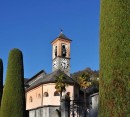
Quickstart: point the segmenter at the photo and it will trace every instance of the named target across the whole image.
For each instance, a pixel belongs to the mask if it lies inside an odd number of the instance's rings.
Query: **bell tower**
[[[69,76],[70,76],[70,46],[71,40],[62,33],[62,30],[60,34],[55,40],[54,40],[51,42],[52,46],[52,71],[58,70],[59,69],[63,71]]]

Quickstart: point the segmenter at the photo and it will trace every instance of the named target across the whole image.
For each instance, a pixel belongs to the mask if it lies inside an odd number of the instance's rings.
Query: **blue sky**
[[[23,1],[15,0],[1,0],[0,3],[0,58],[2,58],[4,65],[4,79],[5,77],[6,71],[9,51],[14,48],[19,48],[23,52],[24,60],[24,70],[26,78],[30,78],[38,72],[43,69],[49,74],[52,70],[52,56],[51,52],[52,50],[51,45],[51,41],[56,38],[59,34],[61,29],[63,29],[63,33],[72,40],[71,49],[71,73],[84,69],[87,67],[89,67],[94,70],[99,70],[99,22],[100,4],[100,0],[21,0]]]

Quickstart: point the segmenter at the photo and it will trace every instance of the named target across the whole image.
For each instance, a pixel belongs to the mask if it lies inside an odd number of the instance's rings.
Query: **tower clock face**
[[[62,59],[61,62],[61,66],[63,69],[67,69],[69,65],[68,61],[66,60],[68,59]]]
[[[56,68],[58,67],[58,63],[56,59],[53,63],[53,67]]]

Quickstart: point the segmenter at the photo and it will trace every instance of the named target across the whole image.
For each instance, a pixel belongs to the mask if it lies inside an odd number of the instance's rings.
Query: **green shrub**
[[[100,78],[99,93],[100,97],[99,108],[99,117],[126,117],[130,116],[130,0],[101,0],[101,6],[100,27]]]
[[[0,61],[0,105],[1,107],[1,102],[3,91],[3,62],[1,58]]]
[[[23,58],[22,53],[21,51],[17,49],[14,49],[10,51],[8,61],[7,71],[5,85],[4,87],[2,100],[1,107],[1,111],[0,116],[3,117],[25,117],[25,98],[24,83],[24,79],[23,62]]]

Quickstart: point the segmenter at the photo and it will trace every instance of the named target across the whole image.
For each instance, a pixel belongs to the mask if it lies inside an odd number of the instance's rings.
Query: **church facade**
[[[29,117],[58,117],[58,115],[56,111],[56,109],[59,109],[60,105],[60,95],[57,91],[55,87],[56,85],[56,77],[60,76],[62,74],[65,78],[65,83],[68,84],[68,85],[65,92],[63,92],[63,95],[67,95],[69,96],[71,100],[78,99],[79,99],[79,85],[71,78],[70,73],[70,52],[71,40],[68,38],[61,32],[59,36],[54,40],[51,42],[52,46],[52,73],[48,74],[47,74],[42,70],[34,76],[27,81],[26,82],[25,84],[26,88],[26,110],[30,111],[29,112]]]

